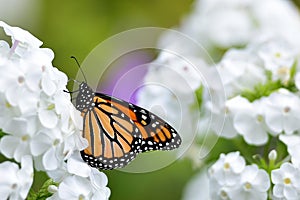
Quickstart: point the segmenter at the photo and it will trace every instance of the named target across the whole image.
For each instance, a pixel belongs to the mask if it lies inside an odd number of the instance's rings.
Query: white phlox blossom
[[[209,170],[209,174],[210,190],[211,199],[225,199],[236,200],[240,199],[247,200],[256,199],[263,200],[267,199],[267,192],[270,186],[270,181],[267,172],[263,170],[258,168],[257,165],[248,165],[246,166],[244,158],[240,156],[239,152],[231,152],[226,155],[221,153],[219,160],[216,161]]]
[[[252,89],[258,82],[263,83],[266,81],[265,71],[263,67],[259,63],[251,51],[247,49],[243,50],[239,50],[231,49],[233,50],[228,50],[222,59],[217,65],[217,69],[219,72],[222,80],[226,95],[229,98],[234,96],[238,94],[242,91],[246,89]],[[244,75],[247,74],[247,76]]]
[[[264,68],[271,71],[273,76],[273,80],[280,80],[285,84],[287,83],[290,78],[291,72],[293,66],[296,62],[299,54],[298,49],[297,50],[291,46],[291,45],[286,42],[281,41],[277,39],[277,41],[275,42],[266,42],[261,45],[261,47],[258,47],[258,55],[262,60],[264,64]]]
[[[300,170],[290,163],[283,163],[279,169],[273,170],[271,176],[272,182],[274,185],[273,189],[273,193],[274,197],[279,198],[290,200],[291,199],[299,199],[300,197]]]
[[[262,145],[268,142],[268,135],[269,133],[274,136],[279,134],[280,133],[272,132],[270,129],[267,125],[265,121],[265,115],[267,115],[267,111],[265,110],[266,104],[266,99],[268,98],[263,98],[252,102],[253,103],[248,102],[248,106],[243,109],[237,110],[235,116],[234,115],[233,125],[236,131],[243,136],[244,140],[249,144],[258,145]]]
[[[240,173],[244,170],[245,166],[245,161],[243,157],[242,156],[241,157],[239,152],[233,152],[226,155],[225,154],[221,154],[219,159],[209,170],[209,174],[211,179],[215,179],[220,185],[232,186],[238,181]]]
[[[295,167],[300,168],[300,135],[298,134],[295,134],[291,135],[280,135],[279,138],[287,147],[287,150],[290,156],[291,156],[291,160],[294,166],[297,166]]]
[[[282,133],[283,132],[287,134],[291,134],[295,131],[299,130],[300,126],[299,122],[300,118],[299,114],[300,112],[300,100],[299,96],[284,89],[281,89],[277,92],[275,92],[270,95],[267,99],[265,106],[266,113],[265,117],[266,119],[266,123],[271,130],[278,133]]]
[[[225,124],[221,136],[227,138],[232,138],[238,135],[242,135],[248,144],[261,145],[267,143],[269,134],[275,136],[282,133],[291,134],[300,129],[299,119],[300,105],[300,100],[299,96],[283,88],[273,91],[270,95],[261,97],[251,102],[244,97],[241,97],[240,94],[246,91],[252,91],[257,89],[258,84],[262,88],[271,81],[275,82],[280,81],[282,85],[290,84],[292,69],[296,71],[299,67],[295,66],[299,57],[299,53],[294,47],[287,48],[288,43],[280,41],[266,41],[249,45],[248,47],[242,50],[229,50],[217,66],[219,72],[224,85],[225,92],[227,97],[225,103],[220,102],[219,110],[211,111],[215,113],[225,114]],[[295,86],[300,85],[297,81],[300,77],[297,72],[295,75]],[[281,75],[283,65],[286,71],[284,76]],[[267,73],[271,73],[272,80],[268,80]],[[235,101],[239,99],[244,99],[241,101]],[[209,101],[205,104],[209,105]]]
[[[270,183],[269,176],[266,171],[263,170],[258,168],[257,165],[253,164],[245,167],[245,168],[241,174],[240,179],[236,186],[230,190],[229,191],[229,195],[231,200],[237,200],[241,199],[246,200],[253,200],[251,199],[263,200],[267,199],[268,194],[267,192],[270,186]]]
[[[233,47],[239,47],[244,46],[254,41],[276,37],[281,38],[291,43],[295,47],[299,47],[300,41],[299,33],[300,31],[300,17],[299,12],[295,5],[290,1],[274,0],[248,0],[244,1],[228,0],[196,0],[194,10],[187,16],[183,19],[180,25],[177,29],[186,34],[201,44],[207,50],[214,60],[219,60],[220,52]],[[170,48],[188,55],[196,55],[207,56],[206,51],[200,52],[194,51],[193,47],[185,46],[184,40],[171,34],[165,34],[160,42],[162,47],[168,46]]]
[[[247,99],[244,98],[240,96],[237,96],[233,98],[226,101],[225,104],[221,104],[218,106],[220,107],[215,110],[212,112],[223,114],[221,115],[225,115],[225,120],[222,132],[221,131],[220,136],[227,138],[232,138],[237,136],[239,134],[238,133],[234,126],[234,118],[237,112],[240,111],[244,110],[248,110],[250,106],[250,104]],[[213,126],[212,128],[214,129],[215,127]]]
[[[55,168],[59,166],[58,162],[63,162],[65,155],[69,152],[63,152],[64,146],[69,142],[64,140],[68,136],[72,135],[78,140],[84,140],[78,137],[82,124],[74,125],[78,129],[70,133],[64,131],[63,128],[69,121],[76,123],[81,121],[68,120],[74,111],[69,95],[63,91],[66,87],[67,81],[67,76],[52,66],[52,61],[54,57],[54,53],[49,49],[40,48],[42,42],[37,39],[28,32],[16,27],[11,27],[1,21],[0,26],[4,28],[5,32],[12,37],[12,47],[3,44],[2,54],[3,60],[0,67],[4,73],[1,73],[1,107],[5,108],[5,112],[1,114],[1,129],[8,134],[1,139],[0,144],[0,151],[9,158],[14,158],[17,162],[25,155],[32,155],[34,159],[39,159],[42,155],[43,164],[42,169],[46,170]],[[71,148],[84,148],[75,145]],[[80,118],[79,112],[75,112]],[[60,156],[55,155],[59,152]],[[77,142],[78,145],[83,142]]]
[[[61,199],[90,199],[99,200],[97,199],[106,200],[110,197],[110,190],[107,186],[108,181],[106,175],[102,172],[94,168],[89,167],[85,162],[83,162],[79,155],[79,151],[78,153],[72,155],[68,160],[66,164],[59,171],[55,170],[53,171],[49,171],[48,175],[52,178],[57,182],[59,182],[59,186],[55,189],[52,197],[48,198],[48,200]]]
[[[0,195],[1,199],[19,200],[24,199],[26,198],[33,181],[33,169],[32,158],[29,156],[24,156],[21,160],[21,169],[19,169],[18,165],[15,163],[8,161],[7,161],[0,163],[0,177],[1,175],[0,184]]]
[[[65,92],[68,79],[64,73],[52,66],[52,61],[54,57],[54,53],[50,49],[40,48],[42,42],[26,31],[17,27],[12,27],[0,21],[0,27],[2,27],[7,35],[11,36],[12,42],[11,48],[5,41],[0,41],[0,68],[2,72],[0,75],[0,128],[5,134],[0,141],[0,153],[8,158],[12,158],[16,161],[21,163],[21,170],[18,169],[17,164],[6,162],[0,163],[0,172],[1,176],[0,185],[0,196],[6,199],[25,199],[31,186],[33,175],[33,166],[38,170],[44,170],[55,181],[59,184],[59,187],[51,186],[49,190],[55,194],[49,199],[108,199],[110,195],[110,190],[106,186],[108,181],[105,174],[88,166],[78,157],[76,163],[74,160],[74,153],[77,153],[88,145],[86,140],[81,136],[83,121],[79,111],[73,105],[70,100],[70,94]]]

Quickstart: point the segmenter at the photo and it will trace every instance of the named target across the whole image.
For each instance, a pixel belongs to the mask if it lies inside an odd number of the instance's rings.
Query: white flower
[[[208,170],[204,169],[190,180],[185,188],[183,198],[183,200],[196,200],[203,199],[208,200],[212,199],[210,197],[209,190],[210,192],[209,183],[209,179],[207,175],[207,171]]]
[[[241,174],[245,167],[245,161],[243,157],[242,156],[241,157],[239,152],[232,152],[225,155],[226,154],[221,154],[219,159],[218,160],[209,170],[209,174],[211,179],[215,179],[220,185],[231,186],[235,184],[239,181],[240,177],[240,172]]]
[[[21,161],[21,169],[19,169],[18,165],[14,163],[7,161],[0,163],[0,177],[1,175],[0,184],[0,193],[1,199],[6,199],[15,200],[24,199],[26,198],[33,181],[33,167],[32,160],[30,156],[24,156]]]
[[[268,140],[268,133],[271,133],[265,122],[264,111],[265,104],[265,100],[263,98],[252,103],[249,103],[249,105],[247,108],[242,110],[238,110],[235,116],[233,121],[235,129],[243,136],[245,140],[248,144],[261,145],[265,144]]]
[[[283,42],[275,41],[277,42],[269,42],[265,43],[259,48],[258,53],[259,57],[263,60],[264,64],[264,67],[269,70],[272,71],[273,76],[273,80],[280,80],[284,83],[286,83],[290,79],[291,69],[293,65],[296,61],[296,53],[294,48],[285,42],[281,41]]]
[[[107,176],[103,176],[99,171],[97,178],[99,178],[100,180],[95,180],[94,184],[87,179],[84,178],[76,175],[66,177],[60,184],[58,188],[58,193],[59,199],[75,199],[82,199],[101,200],[106,200],[108,199],[110,195],[110,191],[108,188],[104,187],[101,181],[103,181],[103,183],[107,183],[107,181],[101,179],[102,179]]]
[[[32,68],[32,66],[27,62],[22,62],[10,61],[0,66],[1,70],[5,71],[5,73],[1,73],[0,77],[1,81],[0,91],[4,92],[6,100],[10,105],[14,106],[18,106],[22,113],[23,114],[33,113],[37,107],[38,97],[38,92],[37,94],[38,88],[39,78],[41,74],[41,69],[36,66]]]
[[[224,1],[220,0],[198,0],[194,9],[191,14],[184,19],[182,23],[177,29],[190,36],[202,45],[210,54],[214,60],[218,60],[220,50],[222,50],[233,47],[240,47],[246,45],[252,41],[275,37],[282,38],[297,47],[300,43],[300,38],[298,34],[300,31],[300,16],[296,6],[289,1],[275,0],[264,0],[263,2],[258,0],[244,1],[228,0]],[[195,52],[192,48],[188,51],[186,46],[179,39],[178,49],[183,49],[183,53],[188,52],[190,56],[192,54],[196,55],[199,53],[204,56],[207,56],[205,52]],[[171,40],[172,38],[164,44],[175,46],[178,42],[177,38]]]
[[[300,114],[299,116],[300,110],[300,101],[299,97],[292,93],[284,89],[281,89],[277,92],[275,92],[270,95],[266,100],[265,109],[265,115],[266,123],[271,130],[277,133],[280,133],[284,131],[287,134],[292,134],[292,133],[300,128]]]
[[[271,174],[271,179],[274,185],[273,190],[273,195],[278,198],[293,199],[299,199],[300,197],[300,173],[299,169],[294,167],[292,164],[288,163],[283,163],[280,168],[280,169],[273,170]]]
[[[237,94],[246,89],[252,89],[258,82],[262,83],[265,82],[266,78],[264,73],[264,69],[254,61],[255,55],[248,50],[233,50],[228,51],[224,56],[221,62],[216,66],[221,76],[224,86],[227,97],[232,97]],[[244,75],[247,74],[247,76]]]
[[[16,27],[11,27],[0,21],[0,26],[5,27],[5,32],[12,36],[12,47],[10,47],[4,42],[0,41],[0,67],[5,73],[0,74],[0,107],[2,112],[0,114],[0,129],[6,133],[0,140],[0,152],[5,156],[9,158],[13,158],[22,164],[22,169],[31,172],[31,181],[28,187],[22,186],[23,182],[13,183],[12,180],[15,176],[6,182],[0,181],[0,196],[5,195],[11,199],[25,199],[32,182],[32,158],[36,169],[46,171],[51,178],[60,183],[58,188],[53,186],[51,191],[55,194],[50,198],[55,199],[85,198],[88,199],[107,199],[110,195],[110,190],[106,187],[107,183],[107,177],[103,173],[93,169],[83,162],[81,158],[75,158],[72,154],[77,153],[87,147],[87,142],[81,135],[83,124],[82,118],[79,111],[77,111],[70,101],[70,95],[64,92],[67,82],[67,76],[52,66],[52,61],[54,57],[54,53],[49,49],[43,49],[39,48],[42,43],[28,32]],[[23,165],[23,160],[28,156],[33,157],[25,163],[30,170],[26,169]],[[2,191],[1,184],[10,184],[11,188]],[[0,163],[0,174],[3,171]],[[23,176],[18,178],[23,181]]]
[[[82,128],[82,119],[78,120],[80,113],[74,107],[70,101],[70,95],[62,91],[66,88],[67,80],[67,76],[52,66],[52,61],[54,57],[54,53],[49,49],[45,49],[39,48],[42,43],[28,32],[16,27],[11,27],[1,21],[0,27],[4,27],[6,33],[12,37],[12,46],[7,54],[7,45],[3,44],[0,67],[6,73],[1,73],[0,96],[0,106],[4,111],[0,115],[0,128],[9,135],[3,137],[0,142],[0,150],[6,156],[20,161],[21,157],[28,154],[33,156],[36,166],[40,165],[41,169],[53,170],[60,166],[60,163],[75,150],[81,150],[86,143],[82,139],[80,132]]]
[[[267,199],[267,192],[270,186],[270,182],[269,177],[266,171],[263,170],[258,168],[257,165],[252,164],[254,165],[246,166],[245,168],[241,175],[240,182],[234,186],[233,190],[229,190],[229,195],[231,200],[237,200],[241,199],[246,200],[253,200],[251,199],[259,200],[263,200]]]
[[[164,51],[163,51],[156,60],[152,62],[150,66],[147,74],[145,78],[145,83],[149,83],[161,85],[161,86],[166,88],[176,95],[183,95],[192,93],[200,86],[203,74],[203,70],[207,69],[207,64],[201,59],[194,57],[184,57]],[[189,100],[192,101],[193,99]]]
[[[58,188],[58,195],[60,198],[61,199],[91,199],[92,192],[92,188],[90,183],[87,179],[77,176],[70,176],[66,178],[65,178],[62,183],[61,182]]]
[[[204,27],[207,27],[207,36],[209,41],[216,44],[221,47],[226,48],[233,46],[236,46],[246,44],[251,38],[253,34],[254,30],[253,26],[252,21],[247,12],[244,11],[247,9],[237,9],[234,7],[225,9],[221,9],[220,5],[219,9],[209,13],[209,20],[207,20],[205,24],[201,25]],[[232,36],[233,33],[235,33],[235,37]]]
[[[40,47],[43,43],[35,37],[30,33],[29,32],[18,27],[12,27],[6,24],[5,22],[1,21],[0,22],[0,27],[3,27],[6,34],[12,37],[12,42],[14,43],[17,41],[29,47],[36,47],[36,48]]]
[[[107,187],[106,187],[108,183],[108,180],[105,174],[104,173],[99,171],[98,169],[92,168],[92,171],[90,175],[90,180],[92,184],[93,188],[93,199],[98,200],[98,199],[102,199],[104,200],[108,199],[111,193],[110,189]]]
[[[48,172],[48,175],[56,181],[59,182],[59,185],[56,192],[49,199],[94,199],[96,200],[101,199],[105,200],[109,198],[110,194],[110,190],[107,186],[108,180],[105,174],[97,169],[92,168],[80,159],[79,153],[71,156],[68,160],[66,165],[64,165],[64,169],[59,171],[55,170]]]
[[[290,156],[291,156],[291,160],[294,166],[298,166],[296,167],[300,168],[300,135],[292,134],[294,135],[280,135],[279,138],[287,147],[287,150]]]
[[[250,105],[249,101],[246,99],[242,97],[238,96],[235,97],[226,101],[225,106],[221,109],[223,113],[224,111],[225,116],[225,120],[223,130],[221,134],[222,137],[228,138],[232,138],[238,135],[238,133],[236,129],[234,127],[234,118],[235,114],[239,111],[239,112],[243,110],[248,110]]]
[[[57,169],[60,165],[61,161],[62,163],[64,159],[63,150],[63,139],[61,133],[60,135],[60,130],[56,129],[52,129],[52,130],[41,131],[37,136],[32,139],[31,147],[32,151],[32,154],[40,159],[42,159],[42,165],[44,170],[52,170]],[[37,157],[41,155],[41,158]]]
[[[278,37],[282,38],[287,41],[295,47],[299,46],[300,42],[299,37],[296,33],[300,32],[300,18],[299,11],[295,5],[291,1],[273,0],[267,0],[263,1],[255,0],[253,4],[253,15],[255,15],[257,19],[256,22],[258,22],[258,29],[256,38],[263,37]],[[265,10],[268,9],[268,12]]]
[[[30,145],[34,136],[35,132],[35,128],[34,125],[36,122],[35,118],[31,118],[26,120],[21,118],[15,118],[11,120],[11,121],[8,125],[4,131],[5,131],[11,134],[10,135],[6,135],[1,138],[0,143],[0,152],[4,155],[9,158],[13,158],[17,161],[20,162],[22,157],[26,155],[31,155]]]

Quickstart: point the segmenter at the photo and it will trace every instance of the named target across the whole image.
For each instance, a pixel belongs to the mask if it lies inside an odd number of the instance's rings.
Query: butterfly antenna
[[[71,56],[71,58],[75,60],[83,76],[86,83],[87,83],[87,80],[84,73],[83,72],[83,71],[78,61],[75,56]]]

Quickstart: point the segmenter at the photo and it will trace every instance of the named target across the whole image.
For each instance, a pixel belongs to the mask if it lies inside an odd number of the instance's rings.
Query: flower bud
[[[277,158],[277,151],[273,149],[273,151],[272,149],[268,155],[268,157],[270,161],[275,161]]]

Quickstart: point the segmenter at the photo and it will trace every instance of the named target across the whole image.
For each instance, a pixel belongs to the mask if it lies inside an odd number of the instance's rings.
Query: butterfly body
[[[88,140],[89,146],[81,152],[82,159],[93,167],[104,169],[111,169],[123,167],[135,158],[137,154],[144,152],[156,150],[171,150],[179,147],[181,143],[181,139],[177,132],[170,125],[160,118],[147,110],[135,105],[111,96],[100,93],[96,93],[83,81],[79,86],[79,92],[76,101],[76,107],[81,113],[83,117],[83,137]]]

